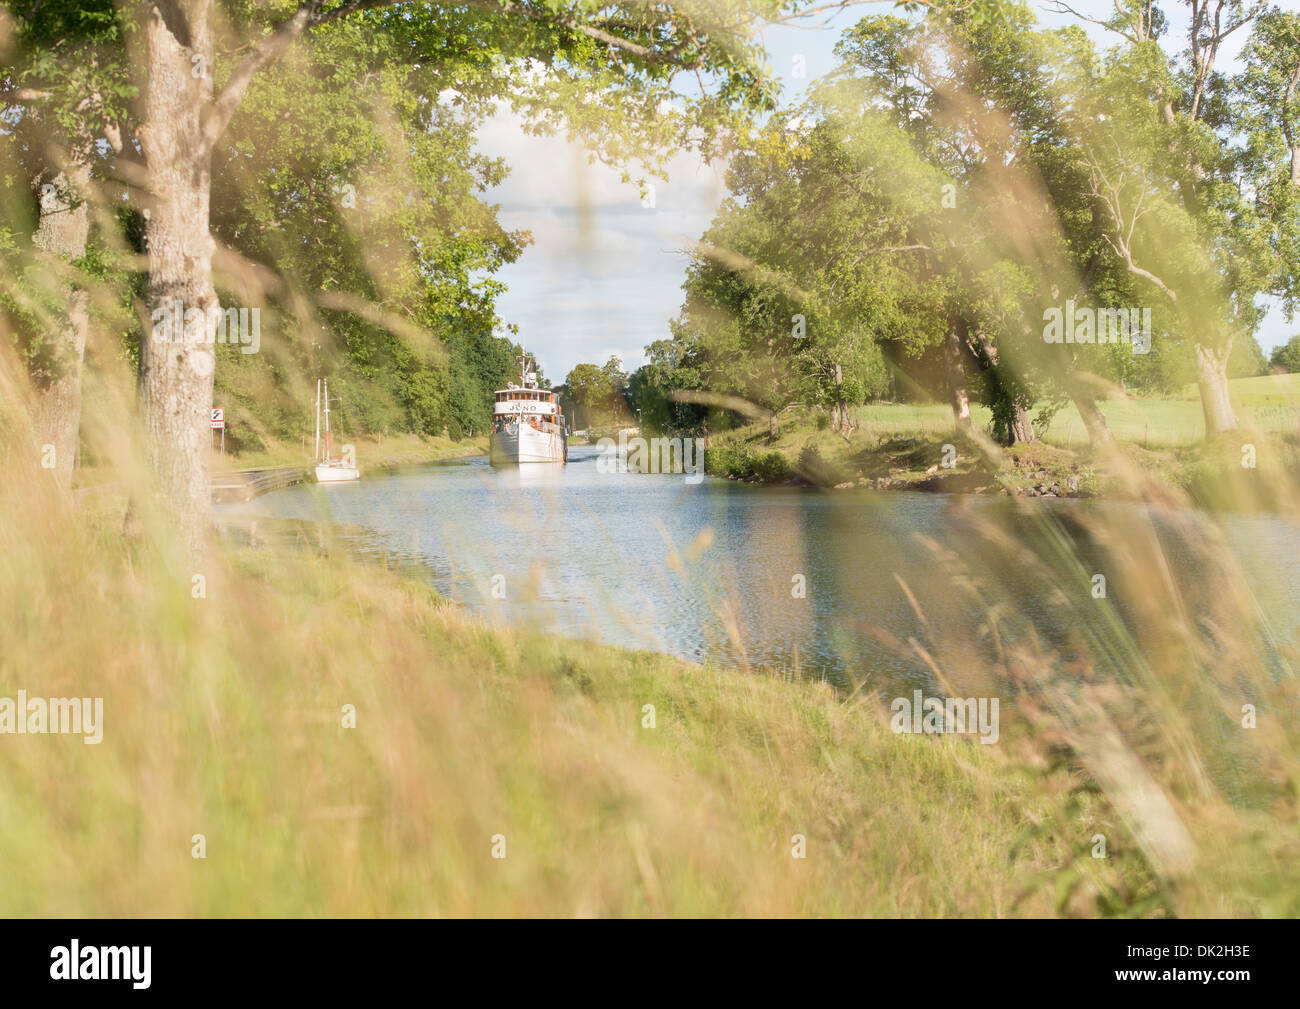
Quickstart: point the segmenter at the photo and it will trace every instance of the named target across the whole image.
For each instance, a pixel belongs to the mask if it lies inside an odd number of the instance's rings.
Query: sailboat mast
[[[316,394],[315,425],[314,462],[319,461],[320,443],[320,408],[321,386],[321,379],[318,378]]]
[[[329,419],[330,414],[328,388],[328,381],[324,379],[324,407],[325,429],[325,451],[327,460],[332,458],[332,444]]]

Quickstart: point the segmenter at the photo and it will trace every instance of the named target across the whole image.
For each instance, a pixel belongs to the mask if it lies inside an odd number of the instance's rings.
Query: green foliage
[[[1277,294],[1289,312],[1300,247],[1299,105],[1288,87],[1300,65],[1300,15],[1269,11],[1251,28],[1248,70],[1237,78],[1186,73],[1179,53],[1158,43],[1165,24],[1160,13],[1136,35],[1128,7],[1114,14],[1127,44],[1099,53],[1080,27],[1041,30],[1029,9],[1009,6],[992,16],[866,17],[847,31],[836,49],[843,65],[816,87],[804,108],[775,120],[733,159],[732,193],[692,258],[683,310],[672,329],[697,388],[779,409],[794,402],[827,403],[834,363],[855,361],[844,377],[848,403],[859,403],[885,388],[870,352],[887,347],[907,387],[935,385],[916,364],[932,369],[948,332],[957,333],[957,353],[945,359],[946,385],[965,381],[975,371],[974,393],[992,411],[994,435],[1006,439],[1019,410],[1115,385],[1139,392],[1173,393],[1195,378],[1196,347],[1210,348],[1229,378],[1261,374],[1264,364],[1253,335],[1260,321],[1259,295]],[[1136,355],[1128,344],[1048,343],[1043,339],[1045,314],[1070,300],[1083,309],[1138,307],[1152,314],[1151,351]],[[1253,8],[1234,3],[1221,27],[1249,25]],[[645,386],[662,388],[662,372]]]
[[[618,357],[612,355],[603,366],[581,362],[571,370],[562,386],[562,402],[575,427],[585,428],[624,424],[629,420],[628,386],[629,380]]]
[[[48,353],[49,342],[44,338],[44,321],[59,311],[57,292],[40,282],[40,271],[33,269],[30,242],[17,237],[0,223],[0,271],[10,282],[0,286],[0,328],[14,342],[19,353],[34,374],[49,374],[55,366]]]
[[[528,234],[506,232],[481,196],[502,180],[507,166],[475,151],[475,131],[499,104],[508,104],[532,133],[565,132],[614,165],[636,158],[652,173],[684,147],[715,155],[726,137],[743,132],[746,114],[773,107],[773,93],[748,24],[781,13],[783,0],[558,6],[525,1],[497,9],[383,3],[310,10],[311,28],[258,72],[212,155],[212,232],[239,266],[214,278],[224,304],[263,310],[265,342],[259,355],[218,354],[217,397],[264,433],[287,437],[306,420],[315,378],[327,373],[346,404],[339,420],[369,431],[480,432],[490,420],[490,392],[509,379],[517,349],[505,336],[493,306],[503,287],[494,275],[530,242]],[[3,5],[4,187],[19,196],[50,167],[48,153],[57,149],[91,162],[110,199],[139,211],[142,170],[140,82],[149,72],[141,45],[127,45],[149,13],[145,4],[55,3]],[[297,3],[230,0],[214,6],[213,92],[221,95],[243,60],[297,9]],[[21,235],[36,221],[30,198],[6,199],[6,217]],[[138,328],[125,341],[138,348]]]
[[[1300,268],[1300,200],[1297,193],[1297,143],[1300,139],[1300,105],[1294,87],[1295,74],[1300,70],[1300,14],[1274,7],[1258,16],[1242,54],[1246,71],[1234,82],[1232,112],[1239,137],[1244,137],[1233,166],[1243,201],[1250,205],[1252,223],[1268,244],[1269,289],[1281,298],[1288,313],[1296,307],[1300,290],[1296,286]]]
[[[1279,368],[1288,373],[1300,373],[1300,335],[1291,338],[1285,343],[1275,348],[1269,360],[1269,364],[1275,368]]]
[[[1247,378],[1266,374],[1269,369],[1269,363],[1257,341],[1252,334],[1242,334],[1234,341],[1227,367],[1227,374],[1229,379]]]
[[[766,451],[756,450],[744,441],[724,441],[705,449],[705,469],[710,475],[743,479],[753,479],[765,483],[781,481],[790,477],[792,471],[790,462],[785,455],[778,451]]]
[[[347,21],[312,34],[260,77],[235,116],[214,161],[213,230],[218,237],[284,278],[284,287],[263,294],[232,288],[222,292],[224,303],[259,302],[281,323],[264,336],[261,354],[230,359],[217,373],[218,394],[239,403],[245,390],[260,389],[259,402],[245,401],[269,423],[275,415],[290,426],[281,437],[310,424],[310,397],[317,374],[331,375],[331,391],[344,399],[340,421],[364,432],[414,431],[427,434],[482,432],[490,423],[491,391],[506,384],[517,348],[492,332],[499,322],[492,307],[503,286],[492,274],[517,258],[530,238],[501,229],[494,209],[478,196],[505,177],[505,164],[474,152],[474,133],[488,109],[484,96],[504,85],[480,49],[456,50],[454,36],[440,37],[427,22],[421,39],[428,61],[413,63],[403,55],[417,42],[407,19],[376,16],[363,23]],[[424,342],[351,311],[311,309],[317,291],[353,293],[375,310],[425,329],[437,342]],[[291,398],[299,374],[297,412],[267,403],[267,395]],[[246,368],[272,377],[270,385],[240,376]],[[453,82],[459,89],[455,98],[445,95]]]
[[[840,474],[823,456],[815,444],[809,442],[801,448],[794,469],[802,479],[816,486],[830,487],[840,482]],[[817,414],[816,430],[825,430],[825,426],[821,422],[827,415]]]

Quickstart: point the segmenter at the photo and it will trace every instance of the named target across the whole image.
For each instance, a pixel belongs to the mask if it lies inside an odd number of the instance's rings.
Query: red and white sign
[[[214,429],[224,429],[225,425],[224,414],[223,408],[214,408],[211,409],[211,427]]]

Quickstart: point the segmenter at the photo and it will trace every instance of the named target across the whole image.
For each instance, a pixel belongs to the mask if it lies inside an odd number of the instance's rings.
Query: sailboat
[[[328,388],[328,380],[318,379],[316,410],[316,443],[315,454],[317,461],[315,468],[317,483],[327,483],[351,481],[359,479],[361,470],[352,462],[332,456],[332,445]],[[322,385],[324,390],[323,398],[325,427],[324,434],[324,457],[320,453],[320,426],[322,395]]]

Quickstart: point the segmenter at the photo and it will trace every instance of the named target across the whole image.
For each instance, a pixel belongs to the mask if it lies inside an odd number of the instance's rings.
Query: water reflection
[[[1215,573],[1180,539],[1177,524],[1132,505],[1038,501],[1026,512],[1007,500],[916,493],[818,492],[792,487],[758,487],[711,479],[689,484],[682,476],[597,472],[594,447],[572,447],[569,464],[492,468],[481,458],[368,476],[355,486],[296,486],[225,510],[288,518],[336,521],[358,527],[356,548],[422,566],[433,586],[488,617],[630,647],[657,649],[697,661],[895,687],[932,684],[931,667],[909,640],[949,639],[960,650],[947,661],[974,668],[993,659],[998,643],[990,623],[990,607],[1014,613],[1067,662],[1079,653],[1092,611],[1086,605],[1088,576],[1106,565],[1106,545],[1070,518],[1116,529],[1120,544],[1158,537],[1177,577],[1212,595]],[[1230,517],[1222,527],[1280,637],[1294,638],[1300,599],[1300,539],[1294,524],[1266,516]],[[1122,616],[1130,608],[1120,584],[1110,594]],[[1036,521],[1033,516],[1064,516],[1066,523]],[[1097,659],[1122,664],[1116,652]]]

